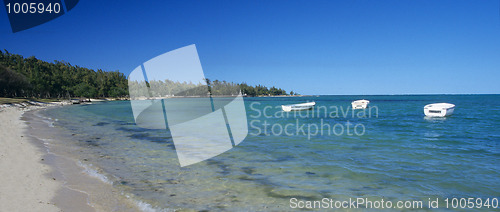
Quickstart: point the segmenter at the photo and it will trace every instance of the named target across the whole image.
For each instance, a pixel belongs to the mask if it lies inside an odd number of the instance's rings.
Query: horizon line
[[[500,93],[450,93],[441,93],[425,94],[421,94],[415,93],[417,94],[301,94],[298,96],[351,96],[355,95],[360,96],[366,95],[364,96],[375,96],[394,95],[500,95]]]

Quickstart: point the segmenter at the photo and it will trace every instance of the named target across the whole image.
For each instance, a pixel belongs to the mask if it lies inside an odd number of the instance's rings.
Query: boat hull
[[[355,109],[366,109],[367,107],[367,105],[352,105],[352,108]]]
[[[430,104],[425,106],[424,108],[424,112],[425,116],[430,117],[444,117],[452,115],[454,111],[455,107],[455,105],[447,103],[437,103],[435,104]]]
[[[307,103],[298,104],[288,105],[282,105],[282,110],[286,112],[293,111],[308,110],[312,109],[315,105],[315,102],[309,102]]]
[[[358,101],[353,101],[351,104],[352,108],[355,109],[366,109],[369,103],[369,101],[367,100],[356,100]]]

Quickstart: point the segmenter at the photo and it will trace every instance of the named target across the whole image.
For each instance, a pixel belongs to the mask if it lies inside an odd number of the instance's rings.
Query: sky
[[[12,33],[5,9],[0,9],[0,49],[27,57],[32,56],[48,61],[60,60],[83,67],[108,71],[117,70],[127,75],[139,65],[161,54],[192,44],[196,46],[206,78],[278,87],[303,94],[320,95],[423,94],[500,94],[500,0],[469,1],[453,0],[393,0],[351,0],[341,1],[271,0],[255,1],[231,0],[193,1],[189,0],[169,1],[91,1],[81,0],[76,7],[64,15],[49,22],[21,32]]]

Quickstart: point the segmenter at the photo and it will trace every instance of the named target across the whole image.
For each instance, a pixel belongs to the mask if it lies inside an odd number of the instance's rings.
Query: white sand
[[[42,164],[43,152],[37,147],[29,141],[29,137],[25,136],[26,124],[20,118],[25,110],[17,107],[1,108],[0,117],[0,211],[62,211],[51,201],[62,184],[50,177],[51,168],[48,165]]]
[[[109,184],[104,183],[97,178],[87,174],[83,168],[77,165],[77,160],[46,152],[47,150],[36,145],[35,140],[27,130],[32,128],[32,125],[28,126],[21,118],[25,111],[44,108],[72,104],[67,101],[65,102],[44,103],[34,102],[22,103],[11,105],[0,105],[0,212],[7,211],[42,211],[46,212],[57,211],[79,211],[83,212],[102,211],[140,211],[134,201],[121,194]],[[57,171],[54,167],[57,162]]]

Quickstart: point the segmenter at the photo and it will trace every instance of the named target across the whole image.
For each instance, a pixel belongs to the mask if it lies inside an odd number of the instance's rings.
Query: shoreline
[[[56,194],[57,190],[62,186],[62,182],[55,180],[52,176],[53,167],[44,163],[46,155],[40,148],[35,145],[27,134],[28,126],[21,118],[24,112],[33,108],[25,108],[13,106],[3,107],[0,108],[0,133],[2,136],[2,147],[0,150],[0,170],[2,170],[0,189],[0,211],[62,211],[54,202],[53,198]]]
[[[54,140],[58,139],[62,142],[69,137],[60,137],[56,138],[52,135],[57,133],[57,129],[51,127],[42,117],[35,115],[39,111],[57,106],[70,105],[65,102],[45,103],[30,102],[17,104],[0,105],[0,133],[3,137],[2,148],[0,152],[0,170],[7,170],[0,177],[0,211],[116,211],[141,211],[135,203],[112,186],[112,183],[106,183],[92,174],[92,170],[77,160],[70,157],[70,153],[63,148],[58,147]]]

